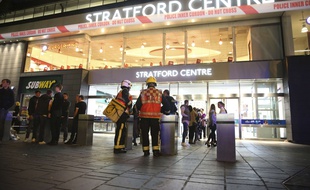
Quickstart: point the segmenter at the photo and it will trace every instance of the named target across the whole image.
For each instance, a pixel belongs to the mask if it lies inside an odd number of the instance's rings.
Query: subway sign
[[[37,90],[43,91],[46,90],[53,90],[54,86],[58,84],[62,84],[62,76],[58,75],[53,75],[55,76],[49,76],[31,77],[24,77],[20,78],[20,85],[19,87],[21,91],[21,93],[33,92]]]
[[[238,7],[246,5],[255,5],[273,3],[277,2],[277,0],[187,0],[183,1],[179,0],[172,0],[168,1],[163,1],[155,2],[133,6],[130,6],[117,9],[105,10],[87,14],[85,18],[87,22],[91,23],[94,22],[100,22],[114,20],[125,19],[129,19],[123,22],[131,22],[129,18],[132,18],[140,16],[149,16],[170,14],[175,13],[179,13],[185,11],[198,11],[194,14],[198,14],[201,10],[200,14],[203,14],[203,10],[208,10],[224,8]],[[229,11],[232,13],[237,12],[237,9],[230,9],[224,10]],[[195,16],[200,16],[198,15],[192,15]]]

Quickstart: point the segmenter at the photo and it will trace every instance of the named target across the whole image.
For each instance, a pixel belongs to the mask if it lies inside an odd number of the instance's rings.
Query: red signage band
[[[154,23],[146,16],[137,16],[136,18],[142,23]]]
[[[62,33],[71,32],[64,26],[57,26],[57,29]]]
[[[259,12],[251,6],[246,5],[238,7],[246,14],[248,15],[249,14],[258,14]]]

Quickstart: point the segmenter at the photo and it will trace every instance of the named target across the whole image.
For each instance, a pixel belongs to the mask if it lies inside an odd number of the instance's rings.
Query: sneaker
[[[32,138],[31,142],[34,143],[36,142],[36,139],[34,138]]]
[[[41,141],[40,143],[39,141],[39,145],[45,145],[47,143],[45,141]]]
[[[25,143],[29,142],[29,140],[30,139],[26,138],[24,140]]]
[[[184,142],[185,143],[181,143],[182,146],[185,147],[190,146],[190,145]]]

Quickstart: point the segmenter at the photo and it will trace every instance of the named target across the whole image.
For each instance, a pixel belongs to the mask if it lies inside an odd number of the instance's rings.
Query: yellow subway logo
[[[32,81],[28,82],[28,86],[27,84],[26,89],[50,89],[52,85],[56,83],[56,80],[48,80],[44,81]]]

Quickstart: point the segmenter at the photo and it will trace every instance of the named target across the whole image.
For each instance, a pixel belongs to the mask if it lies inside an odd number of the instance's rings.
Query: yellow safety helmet
[[[151,76],[147,78],[146,83],[147,84],[151,83],[155,83],[156,85],[157,82],[155,77]]]

